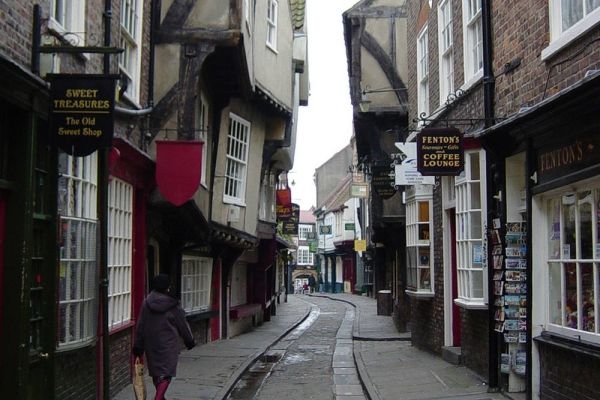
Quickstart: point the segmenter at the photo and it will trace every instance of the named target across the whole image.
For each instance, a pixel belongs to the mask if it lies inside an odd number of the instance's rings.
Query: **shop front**
[[[600,94],[600,76],[586,78],[526,111],[498,124],[482,135],[487,147],[494,149],[499,156],[494,170],[498,192],[490,193],[490,200],[500,201],[499,213],[488,230],[491,237],[490,258],[494,271],[491,284],[495,295],[493,321],[499,344],[499,377],[507,391],[527,391],[531,398],[598,398],[600,392],[595,384],[600,368],[600,328],[596,322],[600,316],[599,298],[600,292],[600,117],[597,99]]]

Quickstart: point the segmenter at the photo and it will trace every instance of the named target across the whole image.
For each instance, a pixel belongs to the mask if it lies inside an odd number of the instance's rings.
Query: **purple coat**
[[[193,347],[194,339],[189,326],[185,318],[185,313],[178,300],[166,294],[152,291],[143,302],[136,328],[136,335],[134,347],[144,350],[146,357],[149,375],[153,377],[166,376],[175,377],[181,344],[179,339],[180,335],[187,347]]]

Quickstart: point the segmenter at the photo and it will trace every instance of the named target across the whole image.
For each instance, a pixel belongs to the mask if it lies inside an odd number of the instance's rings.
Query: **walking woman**
[[[170,287],[170,280],[167,274],[159,274],[153,278],[153,289],[143,302],[136,328],[136,335],[133,350],[133,354],[137,357],[142,357],[145,352],[149,374],[152,378],[156,391],[155,400],[164,400],[164,395],[172,379],[176,374],[176,369],[179,357],[180,343],[179,337],[182,338],[188,350],[195,346],[195,342],[189,326],[185,318],[185,313],[178,300],[169,295]]]

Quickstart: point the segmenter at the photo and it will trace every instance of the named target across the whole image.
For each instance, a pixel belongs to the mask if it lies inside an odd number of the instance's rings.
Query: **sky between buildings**
[[[316,205],[316,191],[313,179],[315,169],[323,164],[332,156],[349,143],[352,132],[352,111],[349,92],[349,83],[342,20],[342,13],[358,2],[357,0],[307,0],[308,57],[310,84],[310,94],[308,106],[300,107],[294,167],[289,174],[289,182],[295,183],[291,185],[293,201],[304,210]]]

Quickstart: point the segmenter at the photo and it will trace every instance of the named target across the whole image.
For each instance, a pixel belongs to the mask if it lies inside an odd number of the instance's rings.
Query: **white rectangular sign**
[[[435,176],[423,176],[417,171],[416,142],[396,142],[395,144],[398,149],[406,156],[401,164],[395,165],[395,185],[410,185],[427,184],[431,185],[435,184]]]

